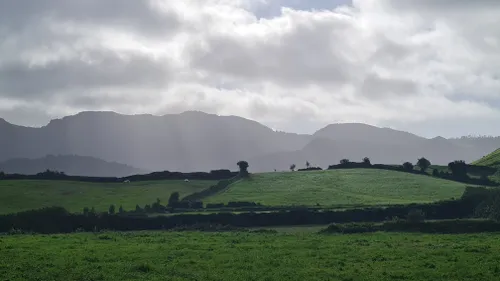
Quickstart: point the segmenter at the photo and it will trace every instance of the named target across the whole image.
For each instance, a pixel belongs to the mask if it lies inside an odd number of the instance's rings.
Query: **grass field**
[[[393,280],[454,280],[489,281],[497,280],[500,273],[500,234],[456,235],[389,234],[382,233],[358,235],[321,235],[312,233],[280,234],[247,233],[144,232],[140,233],[113,233],[93,234],[0,236],[0,280],[20,281],[41,280],[242,280],[362,280],[366,281]]]
[[[172,180],[166,181],[136,182],[126,183],[88,183],[80,182],[16,180],[14,181],[0,181],[0,213],[9,213],[51,206],[61,206],[66,208],[70,211],[81,212],[84,207],[95,207],[97,211],[107,211],[111,204],[115,204],[117,209],[121,205],[127,210],[133,210],[138,203],[142,208],[146,204],[152,204],[158,197],[162,202],[166,203],[171,193],[176,191],[180,193],[181,197],[208,187],[217,182],[213,181],[192,181],[188,182]]]
[[[472,163],[473,165],[484,166],[495,167],[500,168],[500,149],[499,149]]]
[[[465,184],[431,177],[401,172],[369,169],[351,169],[345,170],[285,173],[269,173],[252,175],[250,179],[241,181],[231,185],[227,191],[205,199],[204,202],[215,203],[233,201],[251,201],[261,203],[265,205],[314,205],[318,203],[323,206],[342,205],[398,204],[406,203],[429,202],[461,196],[465,188]]]

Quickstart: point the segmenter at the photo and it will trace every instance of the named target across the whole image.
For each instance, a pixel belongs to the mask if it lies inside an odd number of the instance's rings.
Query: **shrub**
[[[425,215],[423,211],[419,209],[414,209],[410,210],[407,216],[407,221],[411,223],[421,222],[425,220]]]

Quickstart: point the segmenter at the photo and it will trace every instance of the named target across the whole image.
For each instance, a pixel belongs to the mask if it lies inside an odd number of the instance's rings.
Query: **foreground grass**
[[[250,179],[240,181],[230,186],[227,191],[205,199],[202,201],[216,203],[234,201],[251,201],[268,205],[314,205],[319,204],[323,206],[344,205],[399,204],[432,202],[440,200],[460,197],[465,189],[466,184],[426,176],[394,171],[367,169],[332,170],[334,171],[269,173],[252,175]]]
[[[9,213],[52,206],[62,206],[73,212],[81,212],[84,207],[94,207],[98,211],[107,211],[111,204],[115,204],[117,209],[121,205],[127,210],[133,210],[138,203],[142,208],[146,204],[152,204],[158,197],[162,202],[166,203],[171,193],[176,191],[180,193],[181,197],[208,187],[217,182],[213,181],[193,181],[187,182],[175,180],[142,182],[120,183],[93,183],[60,181],[28,180],[17,180],[13,181],[0,181],[0,213]]]
[[[238,280],[389,280],[497,280],[500,273],[500,235],[437,235],[403,234],[327,235],[309,234],[215,233],[200,233],[190,232],[176,233],[145,232],[141,233],[121,233],[20,236],[0,236],[0,280]]]

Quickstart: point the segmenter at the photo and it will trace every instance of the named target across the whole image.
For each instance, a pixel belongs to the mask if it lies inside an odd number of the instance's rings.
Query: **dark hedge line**
[[[203,215],[197,214],[184,214],[168,216],[149,217],[145,216],[111,215],[106,214],[94,215],[71,214],[62,208],[45,208],[45,209],[0,216],[0,232],[7,232],[13,230],[19,230],[27,232],[44,233],[66,233],[81,230],[85,231],[108,230],[122,231],[141,230],[151,230],[172,229],[178,227],[202,224],[227,225],[237,227],[254,227],[319,224],[358,222],[380,222],[395,217],[405,217],[410,210],[417,208],[425,211],[427,219],[444,219],[465,218],[472,215],[474,209],[460,201],[456,201],[447,201],[431,204],[418,204],[395,206],[383,208],[375,208],[355,209],[339,211],[322,211],[302,209],[267,213],[255,213],[251,212],[238,214],[228,213],[223,213]]]
[[[53,171],[48,171],[34,175],[10,174],[4,174],[0,176],[0,180],[62,180],[69,181],[92,182],[107,182],[111,183],[129,181],[142,181],[165,180],[220,180],[231,179],[238,175],[238,172],[232,172],[229,170],[214,170],[210,172],[198,172],[186,173],[165,171],[152,173],[143,175],[135,175],[121,178],[113,177],[96,177],[74,176],[64,175],[66,174]]]

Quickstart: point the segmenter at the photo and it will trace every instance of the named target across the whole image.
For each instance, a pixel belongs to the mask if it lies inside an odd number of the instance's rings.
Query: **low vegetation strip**
[[[500,222],[488,220],[447,220],[437,221],[415,222],[403,220],[387,222],[377,224],[371,223],[332,224],[320,233],[340,233],[344,234],[365,233],[369,233],[382,231],[387,232],[408,232],[454,234],[476,233],[491,232],[500,232]]]
[[[231,185],[235,183],[242,178],[238,175],[234,177],[233,178],[219,181],[216,185],[211,186],[208,188],[201,191],[190,194],[182,199],[182,201],[200,201],[210,196],[212,196],[218,193],[226,191],[230,186]]]
[[[196,232],[132,232],[126,233],[105,232],[101,233],[82,233],[62,235],[22,235],[4,236],[0,238],[0,280],[21,280],[25,281],[46,280],[217,280],[225,281],[242,280],[337,280],[345,281],[356,280],[374,281],[389,280],[406,280],[413,281],[438,280],[497,281],[500,273],[500,245],[498,235],[486,234],[462,235],[444,235],[385,233],[338,235],[299,234],[231,232],[218,233]]]
[[[343,205],[396,204],[423,203],[460,197],[465,188],[466,184],[426,176],[394,171],[371,169],[345,169],[339,170],[273,173],[255,174],[234,184],[226,191],[204,199],[205,203],[218,203],[234,201],[247,201],[259,203],[268,206],[288,206],[297,205],[314,206],[318,205],[325,206]]]

